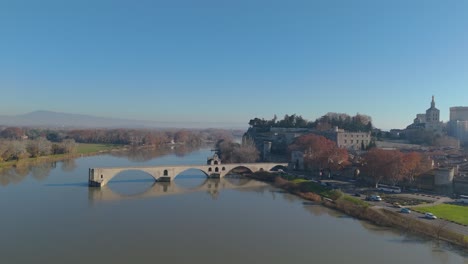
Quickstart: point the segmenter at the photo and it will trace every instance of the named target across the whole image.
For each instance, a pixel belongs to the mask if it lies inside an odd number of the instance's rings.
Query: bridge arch
[[[243,170],[250,172],[248,173],[253,173],[254,171],[250,168],[244,165],[241,165],[233,167],[226,171],[225,175],[227,175],[233,173],[233,171],[240,169],[245,169]]]
[[[175,175],[173,179],[177,186],[182,189],[189,190],[197,190],[201,188],[201,187],[205,185],[209,178],[207,172],[200,168],[186,168]],[[195,186],[190,185],[188,186],[184,185],[182,181],[180,181],[180,177],[184,177],[184,173],[190,171],[194,171],[198,173],[200,172],[205,176],[201,179],[197,177],[193,178],[195,179],[199,179],[200,183],[193,185]]]
[[[115,180],[115,178],[120,176],[122,174],[134,171],[135,172],[142,172],[143,174],[151,176],[155,181],[157,181],[157,177],[152,173],[149,171],[143,169],[135,168],[128,168],[126,169],[122,169],[116,172],[112,175],[109,177],[107,177],[107,182],[111,182],[111,181]],[[100,176],[102,180],[104,178],[104,174],[102,174]]]
[[[288,169],[287,166],[281,165],[277,165],[273,167],[269,170],[272,171],[279,171],[280,169],[283,170],[283,171]]]

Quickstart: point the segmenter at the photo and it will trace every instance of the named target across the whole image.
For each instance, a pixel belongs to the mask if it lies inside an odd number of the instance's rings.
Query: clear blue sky
[[[311,121],[328,112],[360,113],[372,116],[375,126],[382,128],[401,128],[410,123],[417,113],[423,113],[430,105],[431,96],[435,95],[442,119],[447,122],[450,106],[468,106],[468,1],[392,0],[351,1],[347,0],[299,1],[212,0],[182,1],[110,0],[42,1],[0,0],[0,115],[20,114],[36,110],[45,110],[147,120],[185,122],[189,121],[247,123],[250,118],[298,113]]]

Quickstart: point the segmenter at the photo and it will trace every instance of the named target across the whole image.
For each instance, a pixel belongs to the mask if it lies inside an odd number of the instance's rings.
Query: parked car
[[[437,219],[437,218],[434,214],[427,212],[429,213],[425,213],[424,216],[426,219]]]
[[[406,213],[407,214],[411,213],[411,210],[408,208],[401,208],[400,212],[402,213]]]
[[[355,192],[353,195],[356,197],[360,197],[361,196],[359,192]]]
[[[393,206],[397,208],[402,208],[403,207],[400,203],[396,202],[392,204],[394,205]]]

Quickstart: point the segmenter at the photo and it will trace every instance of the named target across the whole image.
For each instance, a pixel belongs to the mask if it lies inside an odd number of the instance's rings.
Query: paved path
[[[434,225],[434,226],[443,228],[447,230],[450,230],[456,233],[462,234],[468,237],[468,227],[441,219],[426,219],[423,214],[412,210],[410,214],[405,214],[401,213],[402,216],[424,222],[430,224]],[[377,208],[382,208],[387,210],[396,212],[400,213],[400,208],[395,208],[394,206],[383,201],[379,202],[368,202],[373,205]],[[438,204],[444,202],[440,199],[432,204]],[[429,204],[424,204],[425,207]]]

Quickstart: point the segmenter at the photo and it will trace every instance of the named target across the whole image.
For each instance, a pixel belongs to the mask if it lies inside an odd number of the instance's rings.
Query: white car
[[[424,216],[426,219],[437,219],[437,218],[434,214],[430,213],[425,213]]]
[[[372,195],[367,197],[366,196],[366,200],[373,201],[382,201],[382,198],[378,195]]]

